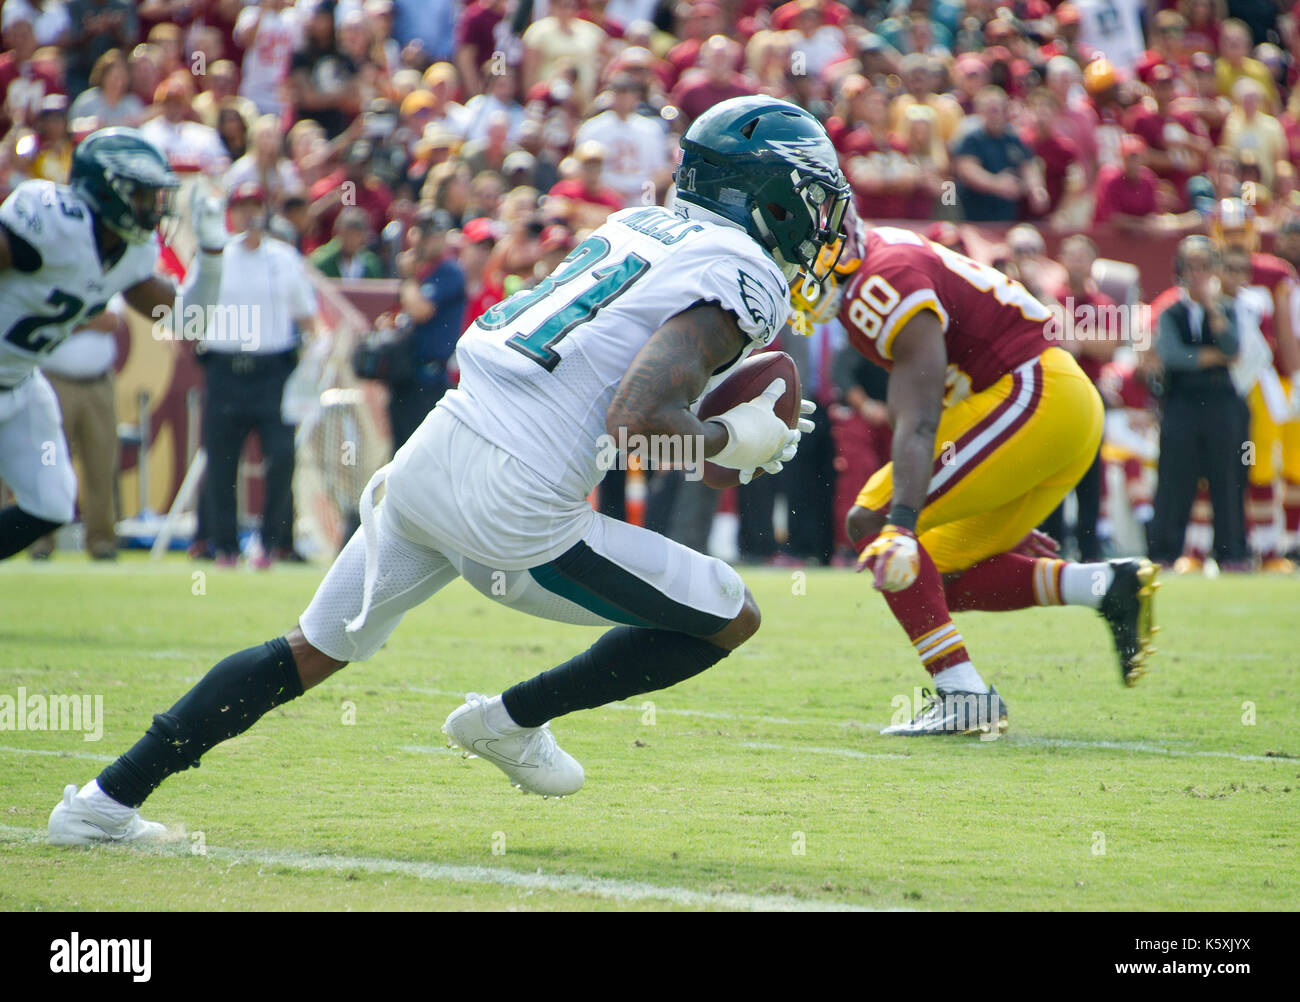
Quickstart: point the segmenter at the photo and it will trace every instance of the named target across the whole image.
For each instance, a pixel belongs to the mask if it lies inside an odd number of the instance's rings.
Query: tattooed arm
[[[715,304],[699,303],[669,319],[644,345],[624,375],[606,414],[606,431],[616,440],[622,427],[626,436],[653,435],[704,438],[704,456],[714,456],[728,443],[728,431],[716,421],[701,421],[687,409],[700,395],[711,376],[730,363],[740,354],[748,340],[739,328],[733,315]]]

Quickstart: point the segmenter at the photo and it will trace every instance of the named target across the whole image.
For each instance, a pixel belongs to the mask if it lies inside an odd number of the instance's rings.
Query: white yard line
[[[750,894],[739,892],[707,892],[684,887],[598,877],[518,871],[505,868],[412,861],[374,857],[324,855],[292,850],[236,849],[207,845],[206,857],[220,861],[289,867],[306,872],[363,872],[399,875],[448,882],[495,885],[526,891],[586,894],[624,903],[656,901],[693,908],[705,907],[747,911],[870,911],[875,910],[831,901],[820,902],[781,895]],[[0,842],[38,845],[45,841],[46,831],[0,825]],[[183,848],[188,857],[189,842]]]
[[[37,755],[88,760],[109,763],[116,761],[116,756],[101,755],[85,752],[20,748],[7,746],[0,746],[0,753],[23,755]]]
[[[999,740],[1015,744],[1051,747],[1114,750],[1163,755],[1175,757],[1202,757],[1225,758],[1245,762],[1300,762],[1296,758],[1280,755],[1275,756],[1242,754],[1232,752],[1208,750],[1172,749],[1140,742],[1082,740],[1016,735],[1010,735]]]

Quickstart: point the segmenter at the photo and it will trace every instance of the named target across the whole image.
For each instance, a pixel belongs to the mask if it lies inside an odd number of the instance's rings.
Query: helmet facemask
[[[107,179],[110,188],[130,213],[120,213],[116,219],[105,215],[105,224],[125,240],[132,243],[147,243],[164,219],[172,215],[174,186],[155,186],[127,177],[111,174]]]

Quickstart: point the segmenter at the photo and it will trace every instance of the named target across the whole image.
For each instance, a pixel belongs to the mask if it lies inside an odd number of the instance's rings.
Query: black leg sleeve
[[[221,661],[165,714],[157,714],[144,737],[98,776],[99,787],[116,801],[136,808],[171,774],[199,765],[200,756],[220,742],[244,732],[269,710],[301,695],[303,691],[289,643],[282,637],[232,655]]]
[[[556,717],[581,709],[592,708],[642,693],[667,688],[706,670],[731,652],[689,635],[665,630],[618,626],[604,634],[591,648],[562,664],[503,692],[503,704],[513,720],[522,727],[536,727]]]

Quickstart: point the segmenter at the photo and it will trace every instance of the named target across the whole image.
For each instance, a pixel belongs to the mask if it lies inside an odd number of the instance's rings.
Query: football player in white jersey
[[[167,776],[193,766],[214,744],[243,732],[265,713],[380,648],[407,611],[459,576],[502,605],[544,618],[608,628],[590,649],[489,699],[471,693],[442,727],[457,745],[496,765],[524,792],[567,796],[582,787],[584,769],[557,745],[547,723],[554,717],[671,686],[718,663],[759,628],[758,607],[733,568],[652,532],[599,515],[585,500],[602,476],[603,443],[656,434],[703,443],[703,455],[748,479],[759,467],[774,472],[793,455],[800,436],[772,412],[783,383],[778,379],[759,397],[702,423],[691,410],[706,390],[756,347],[769,344],[788,319],[790,281],[820,279],[818,253],[838,243],[849,191],[830,141],[815,118],[792,104],[762,96],[724,101],[697,119],[685,135],[674,206],[631,208],[615,213],[542,282],[494,307],[470,327],[457,346],[462,378],[366,489],[362,502],[362,526],[341,552],[295,627],[288,634],[222,660],[166,713],[157,715],[143,738],[81,791],[70,785],[50,817],[49,838],[56,844],[157,837],[163,826],[139,818],[138,807]],[[387,494],[373,504],[380,482]]]
[[[133,129],[111,128],[92,133],[75,149],[68,186],[38,179],[22,182],[0,206],[0,478],[13,490],[17,503],[0,511],[0,559],[11,556],[73,517],[76,483],[54,391],[38,370],[41,359],[120,291],[131,307],[153,318],[159,305],[172,313],[179,298],[170,280],[153,275],[158,252],[154,234],[178,181],[163,156]],[[218,202],[204,198],[195,221],[203,248],[180,291],[182,309],[214,303],[224,239],[224,214]]]

